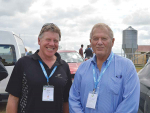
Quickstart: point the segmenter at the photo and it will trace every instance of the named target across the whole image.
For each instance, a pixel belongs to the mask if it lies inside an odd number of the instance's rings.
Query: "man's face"
[[[111,52],[112,47],[114,43],[114,37],[112,40],[111,37],[110,38],[109,34],[108,30],[104,29],[96,28],[94,28],[91,39],[90,40],[92,48],[95,53],[97,57],[102,58],[108,59],[107,58]]]
[[[42,38],[38,38],[38,43],[40,46],[40,50],[42,54],[46,57],[53,57],[57,50],[58,50],[59,40],[59,34],[54,32],[48,31],[43,33],[43,37]]]

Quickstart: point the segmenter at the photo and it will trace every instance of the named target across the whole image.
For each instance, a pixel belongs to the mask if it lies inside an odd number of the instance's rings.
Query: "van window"
[[[0,57],[2,58],[2,62],[4,65],[5,66],[11,66],[15,64],[16,62],[16,56],[15,47],[12,45],[0,45]]]

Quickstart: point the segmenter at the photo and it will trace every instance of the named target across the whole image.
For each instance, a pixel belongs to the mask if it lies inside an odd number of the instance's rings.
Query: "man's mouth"
[[[48,51],[53,51],[55,49],[53,48],[47,48]]]
[[[103,47],[98,47],[95,49],[99,50],[103,50],[105,48]]]

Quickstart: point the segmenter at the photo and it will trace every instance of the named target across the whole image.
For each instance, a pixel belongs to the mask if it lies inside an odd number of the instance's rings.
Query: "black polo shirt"
[[[63,102],[68,102],[69,92],[72,83],[71,80],[71,76],[68,64],[63,60],[61,58],[59,54],[57,53],[54,55],[58,58],[54,64],[51,69],[44,63],[37,53],[40,51],[36,51],[33,55],[23,57],[19,59],[14,68],[7,86],[6,91],[14,96],[19,97],[18,113],[62,113],[63,107]],[[43,72],[38,60],[42,62],[44,66],[48,76],[49,76],[54,67],[57,66],[57,69],[49,80],[49,84],[54,86],[54,100],[53,102],[47,101],[42,101],[43,86],[47,84],[47,80]]]

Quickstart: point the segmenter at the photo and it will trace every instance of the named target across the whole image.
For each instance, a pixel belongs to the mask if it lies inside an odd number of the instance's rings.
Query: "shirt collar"
[[[63,64],[63,63],[61,59],[61,55],[60,57],[59,53],[56,52],[55,55],[57,58],[55,63],[57,64],[55,65]],[[38,54],[39,50],[37,50],[32,56],[33,59],[35,60],[39,60],[43,62],[39,55]]]
[[[91,61],[96,64],[97,63],[96,60],[96,53],[92,58],[92,60]],[[106,60],[105,62],[109,61],[111,57],[113,52],[111,51],[110,55],[109,56]]]

